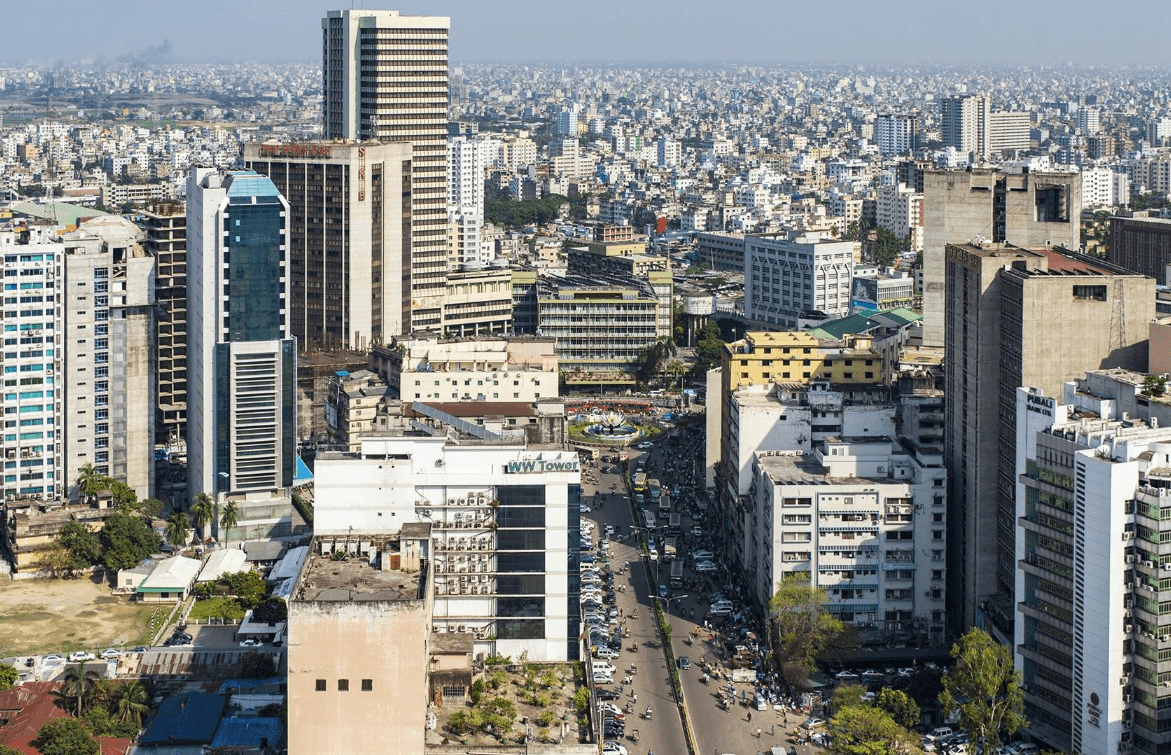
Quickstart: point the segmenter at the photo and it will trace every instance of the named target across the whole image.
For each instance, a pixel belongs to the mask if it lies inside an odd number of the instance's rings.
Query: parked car
[[[64,663],[65,659],[58,654],[50,654],[42,657],[42,664],[46,665],[50,665]]]
[[[714,572],[717,571],[717,565],[710,560],[697,563],[696,567],[696,571],[702,573]]]
[[[852,681],[859,679],[859,675],[853,671],[847,670],[843,670],[838,672],[834,675],[837,680]]]
[[[247,638],[238,644],[241,647],[259,647],[263,645],[262,642],[254,638]]]
[[[69,662],[76,662],[91,661],[96,659],[95,655],[86,651],[76,651],[69,654],[68,659]]]
[[[608,740],[604,743],[602,751],[603,755],[628,755],[627,748],[622,744],[613,740]]]
[[[714,559],[715,554],[709,550],[700,550],[694,552],[692,555],[696,562],[709,561]]]
[[[597,695],[600,700],[616,700],[620,698],[621,694],[616,690],[606,687],[599,687],[597,691]]]
[[[691,665],[688,656],[684,655],[680,655],[678,659],[678,665],[681,670],[685,670],[690,669]]]
[[[107,648],[100,653],[99,657],[103,659],[114,659],[120,657],[121,653],[119,650],[112,648]]]

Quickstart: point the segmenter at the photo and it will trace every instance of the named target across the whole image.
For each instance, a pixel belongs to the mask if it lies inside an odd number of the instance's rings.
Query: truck
[[[648,511],[644,513],[645,525],[647,529],[654,529],[656,525],[656,521],[655,516],[652,512]]]
[[[665,492],[663,492],[658,500],[658,510],[661,518],[666,519],[671,511],[671,497]]]
[[[663,556],[664,560],[675,560],[677,553],[677,539],[674,537],[667,537],[664,542],[663,549]]]
[[[650,493],[650,499],[653,503],[657,503],[662,493],[662,487],[660,481],[657,479],[650,479],[647,483]]]
[[[678,536],[682,534],[681,521],[681,514],[677,513],[671,513],[668,518],[667,533],[670,536]]]
[[[683,561],[677,560],[671,564],[670,575],[670,585],[672,589],[678,589],[682,587],[683,573]]]

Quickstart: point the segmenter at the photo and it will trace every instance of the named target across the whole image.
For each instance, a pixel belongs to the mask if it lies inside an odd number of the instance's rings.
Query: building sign
[[[1097,693],[1091,693],[1090,698],[1087,704],[1087,721],[1093,726],[1100,728],[1100,719],[1104,711],[1100,706],[1100,699]]]
[[[552,472],[579,472],[579,460],[575,459],[559,460],[529,459],[508,462],[504,469],[505,473],[516,474],[522,474]]]
[[[1028,394],[1026,400],[1027,404],[1026,407],[1027,411],[1037,413],[1049,418],[1053,418],[1054,414],[1055,400],[1054,398],[1033,394]]]
[[[324,158],[331,158],[331,147],[327,145],[297,143],[293,144],[260,144],[260,157]]]

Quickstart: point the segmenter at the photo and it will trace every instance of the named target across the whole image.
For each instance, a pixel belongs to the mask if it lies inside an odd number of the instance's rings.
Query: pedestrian
[[[751,724],[752,718],[752,714],[750,710],[747,715],[747,719]]]
[[[775,735],[775,723],[771,726],[770,733],[770,737],[774,737]]]
[[[762,735],[762,731],[760,727],[758,727],[756,734],[758,739],[760,739]]]

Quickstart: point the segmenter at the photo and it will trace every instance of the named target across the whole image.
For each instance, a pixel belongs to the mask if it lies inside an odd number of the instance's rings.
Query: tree
[[[1166,378],[1159,375],[1148,375],[1144,377],[1143,386],[1143,392],[1149,396],[1157,398],[1163,396],[1166,391]]]
[[[98,683],[98,675],[96,671],[86,668],[87,662],[83,661],[74,666],[67,668],[61,677],[62,683],[58,696],[63,703],[68,703],[70,707],[74,708],[76,717],[80,718],[87,702],[97,689]]]
[[[892,266],[896,261],[900,251],[909,245],[906,240],[899,237],[889,230],[879,227],[876,232],[877,238],[875,247],[874,258],[875,263],[882,267]]]
[[[201,537],[205,539],[210,535],[204,528],[210,523],[215,523],[218,517],[219,507],[214,498],[206,492],[201,492],[195,496],[194,500],[190,507],[190,516],[192,525],[200,530]]]
[[[261,653],[255,650],[250,650],[241,658],[241,678],[268,678],[274,676],[276,672],[275,662],[272,656],[266,653]]]
[[[266,599],[267,591],[267,586],[260,574],[254,571],[245,571],[224,575],[219,581],[226,585],[231,593],[236,596],[240,603],[246,610],[254,608]]]
[[[968,734],[973,745],[978,745],[985,753],[999,748],[1001,731],[1011,735],[1028,724],[1023,712],[1024,694],[1020,687],[1021,676],[1014,668],[1012,658],[1007,648],[994,641],[988,634],[974,627],[952,647],[951,656],[955,661],[955,666],[943,680],[943,691],[938,698],[945,716],[959,711],[959,728]]]
[[[132,720],[119,721],[108,709],[98,706],[94,706],[85,712],[83,719],[86,729],[94,736],[133,739],[137,736],[140,726]]]
[[[168,519],[165,531],[165,537],[167,542],[174,546],[182,546],[187,544],[191,527],[187,514],[183,512],[176,512]]]
[[[886,711],[896,723],[905,728],[910,729],[920,724],[921,712],[919,706],[905,691],[889,688],[882,688],[873,705]]]
[[[0,690],[7,690],[12,688],[20,676],[14,666],[7,664],[0,664]]]
[[[59,542],[53,542],[39,553],[36,562],[38,569],[48,572],[53,576],[70,575],[79,566],[74,556]]]
[[[720,336],[719,327],[713,322],[709,321],[697,332],[696,361],[696,372],[701,374],[721,364],[723,348],[725,343]]]
[[[80,494],[83,500],[87,500],[92,492],[91,487],[98,476],[92,464],[86,462],[78,471],[77,485]]]
[[[76,719],[66,717],[51,720],[38,730],[37,737],[31,744],[43,755],[98,755],[100,748],[98,741],[88,732],[82,722]]]
[[[92,532],[88,527],[75,521],[71,521],[63,525],[58,537],[58,542],[72,555],[74,562],[74,569],[97,564],[101,562],[102,550],[100,541],[96,533]]]
[[[120,510],[106,520],[99,534],[103,549],[103,562],[108,570],[115,571],[133,567],[150,555],[159,551],[162,543],[157,533],[149,527],[142,518]]]
[[[146,687],[141,681],[134,680],[118,685],[113,694],[113,703],[115,714],[115,719],[119,721],[131,721],[137,726],[141,725],[142,720],[149,710],[148,703],[149,696]]]
[[[222,508],[220,518],[220,528],[226,533],[231,529],[237,526],[239,512],[237,503],[229,500]]]
[[[826,610],[828,596],[825,589],[816,587],[799,578],[786,578],[781,581],[776,592],[770,602],[770,612],[773,628],[772,637],[776,656],[783,670],[794,663],[807,673],[813,673],[817,667],[816,661],[829,648],[833,647],[836,639],[846,633],[846,626]]]
[[[161,500],[154,498],[150,498],[141,501],[136,508],[136,512],[142,516],[153,519],[159,516],[164,508],[164,504]]]
[[[828,727],[831,737],[833,751],[842,755],[909,755],[922,752],[917,737],[896,723],[884,710],[866,705],[857,705],[843,707],[830,721]]]
[[[834,689],[832,696],[826,706],[825,713],[827,717],[832,717],[839,711],[846,707],[864,704],[862,698],[868,691],[863,685],[854,683],[841,684]]]

